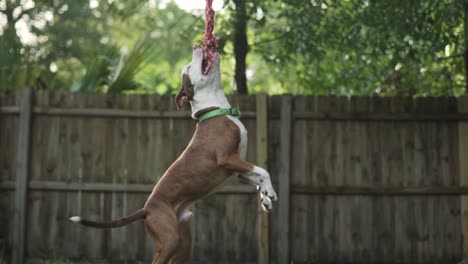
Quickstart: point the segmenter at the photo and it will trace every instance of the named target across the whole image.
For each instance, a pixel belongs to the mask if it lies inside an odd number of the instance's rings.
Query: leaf
[[[135,81],[135,77],[138,71],[145,65],[154,59],[155,56],[154,51],[155,50],[154,41],[148,37],[143,37],[138,41],[130,51],[128,55],[121,54],[117,67],[114,70],[108,89],[108,91],[113,93],[120,92],[137,89],[138,85]]]

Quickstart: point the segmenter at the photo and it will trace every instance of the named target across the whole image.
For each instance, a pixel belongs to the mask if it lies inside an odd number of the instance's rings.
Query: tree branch
[[[268,43],[280,40],[287,37],[289,32],[286,32],[282,34],[277,37],[273,38],[260,40],[253,43],[252,46],[255,46]]]
[[[462,53],[457,53],[449,56],[443,57],[438,58],[438,61],[440,61],[452,59],[463,57],[465,55]]]
[[[23,16],[27,15],[31,15],[31,13],[35,10],[37,9],[34,7],[32,7],[32,8],[24,10],[17,16],[14,20],[15,23],[19,21]]]

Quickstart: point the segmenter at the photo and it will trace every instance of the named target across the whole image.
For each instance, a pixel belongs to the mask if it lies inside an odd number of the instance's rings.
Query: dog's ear
[[[188,74],[184,73],[182,76],[182,86],[176,96],[175,100],[177,108],[177,109],[181,109],[185,104],[191,100],[192,100],[194,91],[194,87]]]

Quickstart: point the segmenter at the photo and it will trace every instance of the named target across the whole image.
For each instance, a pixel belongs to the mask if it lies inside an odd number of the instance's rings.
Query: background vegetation
[[[351,0],[336,1],[326,0],[224,0],[223,10],[217,13],[215,33],[219,38],[222,55],[223,85],[225,91],[243,93],[266,92],[272,94],[284,93],[305,94],[363,95],[456,96],[466,94],[465,64],[468,60],[467,44],[468,34],[468,0],[421,0],[417,1]],[[0,89],[17,89],[25,84],[40,89],[60,89],[64,90],[139,93],[172,93],[178,89],[180,70],[190,59],[192,44],[201,43],[204,25],[203,12],[186,12],[174,3],[163,3],[159,0],[136,1],[58,0],[0,0]]]

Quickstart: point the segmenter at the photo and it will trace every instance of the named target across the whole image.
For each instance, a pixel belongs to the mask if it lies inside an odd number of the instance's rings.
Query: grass
[[[58,260],[54,260],[44,261],[44,264],[73,264],[75,263],[71,261],[66,259],[56,259]]]
[[[2,240],[0,240],[0,264],[7,264],[7,249],[6,242]]]
[[[7,250],[7,246],[5,241],[1,240],[0,241],[0,264],[6,264],[8,263]],[[43,262],[43,264],[75,264],[74,262],[66,259],[57,259],[55,260],[48,260]]]

